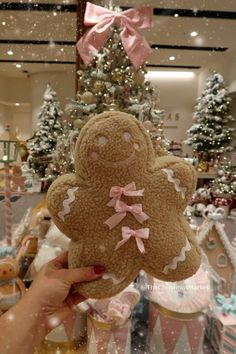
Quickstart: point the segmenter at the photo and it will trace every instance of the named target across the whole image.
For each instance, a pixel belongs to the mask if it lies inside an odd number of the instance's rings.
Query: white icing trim
[[[63,210],[59,212],[58,211],[58,216],[63,222],[65,219],[65,215],[69,214],[70,212],[70,204],[72,204],[74,202],[75,198],[75,193],[78,189],[78,187],[74,187],[67,190],[67,192],[68,198],[63,201]]]
[[[181,250],[180,254],[173,259],[169,265],[165,266],[163,272],[164,274],[168,274],[169,272],[169,270],[174,270],[176,269],[179,262],[181,262],[185,261],[186,257],[186,252],[190,251],[191,250],[191,246],[187,238],[186,239],[186,243],[184,247]]]
[[[230,260],[233,266],[235,271],[236,271],[236,254],[226,234],[222,225],[220,221],[214,220],[210,220],[206,219],[204,223],[200,229],[196,237],[197,243],[200,244],[207,235],[212,228],[214,226],[215,226],[221,241]]]
[[[174,174],[173,170],[169,169],[162,169],[162,170],[167,176],[168,182],[173,183],[176,191],[180,193],[183,200],[185,198],[186,188],[180,186],[180,180],[178,178],[174,178]]]
[[[125,278],[118,278],[112,273],[105,273],[101,278],[105,280],[110,280],[108,279],[112,280],[113,284],[116,285],[120,284]]]

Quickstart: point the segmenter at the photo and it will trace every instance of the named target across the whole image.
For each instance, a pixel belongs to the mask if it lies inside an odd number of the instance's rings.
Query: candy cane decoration
[[[7,245],[11,245],[12,241],[12,235],[11,231],[12,217],[11,198],[10,182],[9,169],[9,165],[8,163],[4,163],[4,167],[5,191],[5,236],[7,244]]]

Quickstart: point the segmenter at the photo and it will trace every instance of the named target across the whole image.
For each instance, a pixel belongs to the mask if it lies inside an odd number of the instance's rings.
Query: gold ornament
[[[123,83],[124,79],[124,74],[122,69],[118,68],[117,68],[111,73],[112,79],[113,81],[119,83],[119,84]]]
[[[90,105],[88,104],[92,104],[96,102],[96,99],[92,92],[87,91],[85,92],[81,95],[81,99],[84,103]]]
[[[74,120],[73,124],[74,128],[80,129],[84,126],[85,122],[80,119],[75,119],[77,120]]]
[[[108,107],[109,111],[114,111],[118,110],[119,107],[118,106],[116,102],[114,101],[112,101],[109,105]]]
[[[94,84],[94,90],[96,93],[103,92],[103,91],[105,87],[104,82],[100,80],[97,80]]]
[[[200,161],[197,167],[197,171],[200,172],[207,172],[209,168],[209,163],[206,161]]]
[[[152,122],[149,120],[147,120],[143,122],[143,124],[146,130],[151,131],[153,128],[154,127]]]
[[[135,84],[139,85],[143,84],[144,80],[145,80],[145,76],[143,72],[144,71],[139,70],[139,71],[134,72],[133,76],[133,80]]]

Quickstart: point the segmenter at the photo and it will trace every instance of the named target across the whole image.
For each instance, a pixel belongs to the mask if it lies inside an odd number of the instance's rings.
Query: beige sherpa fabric
[[[77,285],[78,290],[84,297],[99,298],[110,297],[123,290],[138,274],[141,268],[154,277],[167,281],[178,281],[191,276],[196,272],[200,264],[200,253],[194,241],[193,234],[184,217],[183,212],[188,203],[195,188],[196,178],[194,170],[190,165],[179,158],[168,156],[155,159],[151,141],[142,124],[132,116],[121,112],[105,112],[90,119],[81,131],[75,150],[75,163],[76,173],[60,177],[53,183],[48,192],[47,204],[53,220],[59,229],[72,239],[69,251],[69,267],[77,267],[93,265],[103,265],[106,270],[105,276],[98,280]],[[119,224],[110,230],[104,222],[116,213],[114,208],[107,205],[111,199],[109,194],[112,187],[119,186],[124,187],[135,181],[137,191],[144,189],[143,196],[122,196],[120,200],[130,206],[134,204],[142,204],[142,209],[150,218],[141,224],[129,211]],[[149,238],[142,240],[146,253],[141,253],[137,245],[135,236],[131,238],[116,251],[116,246],[122,239],[122,230],[124,226],[137,230],[144,228],[149,228]]]

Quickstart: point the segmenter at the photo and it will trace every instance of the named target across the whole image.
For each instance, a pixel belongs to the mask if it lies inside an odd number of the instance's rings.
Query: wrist
[[[34,295],[29,289],[22,298],[22,304],[30,316],[33,316],[40,321],[41,320],[43,320],[43,307],[39,299],[36,297]]]

